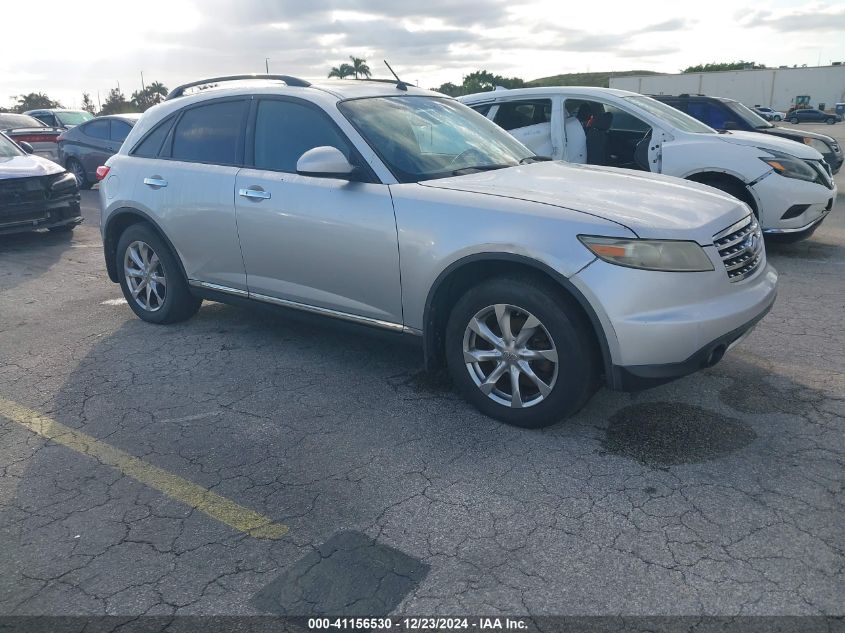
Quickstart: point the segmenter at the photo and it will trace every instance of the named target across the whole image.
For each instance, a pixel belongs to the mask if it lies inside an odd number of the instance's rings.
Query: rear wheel
[[[146,224],[133,224],[124,231],[118,243],[115,262],[124,296],[132,310],[143,320],[159,324],[173,323],[185,320],[194,315],[202,303],[192,295],[176,258],[162,238]]]
[[[781,116],[779,115],[774,115],[773,118],[773,120],[778,122],[782,120]]]
[[[789,122],[793,124],[797,124],[799,123],[799,119],[796,117],[792,117],[788,119],[788,123]]]
[[[67,160],[66,168],[73,174],[77,181],[78,187],[81,189],[91,189],[92,184],[88,179],[84,168],[80,161],[74,158],[71,158]]]
[[[559,289],[530,278],[507,277],[490,280],[470,290],[457,302],[449,317],[446,333],[446,358],[451,377],[462,394],[483,413],[509,424],[527,428],[538,428],[550,425],[577,412],[595,390],[597,384],[598,362],[590,326],[562,295]]]

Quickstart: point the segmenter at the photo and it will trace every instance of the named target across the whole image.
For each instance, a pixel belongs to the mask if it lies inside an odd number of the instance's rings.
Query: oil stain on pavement
[[[650,402],[628,406],[618,411],[611,417],[602,446],[606,452],[636,460],[649,466],[660,468],[676,465],[701,462],[719,458],[743,448],[756,439],[756,434],[748,425],[739,420],[721,415],[698,406],[664,402]]]
[[[253,606],[263,612],[294,616],[326,615],[383,617],[390,613],[426,576],[430,567],[417,559],[391,547],[384,545],[358,531],[342,531],[333,535],[324,543],[295,563],[280,576],[262,589],[252,600]]]

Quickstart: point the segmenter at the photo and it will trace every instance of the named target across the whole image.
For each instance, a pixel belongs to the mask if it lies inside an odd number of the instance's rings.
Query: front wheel
[[[832,117],[830,117],[825,120],[825,121],[827,124],[832,125],[836,123],[836,119]]]
[[[161,237],[147,225],[139,223],[129,226],[123,233],[118,242],[115,262],[124,296],[130,307],[138,317],[149,322],[159,324],[174,323],[188,319],[196,313],[202,302],[191,294],[188,285],[175,256]]]
[[[466,399],[487,415],[509,424],[527,428],[545,427],[575,413],[585,404],[597,387],[598,360],[591,328],[584,318],[564,297],[560,288],[530,278],[508,277],[489,280],[469,290],[457,303],[450,314],[446,331],[446,358],[451,377]]]

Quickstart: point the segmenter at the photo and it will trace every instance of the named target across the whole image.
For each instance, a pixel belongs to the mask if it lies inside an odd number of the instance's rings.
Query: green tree
[[[352,66],[348,64],[344,63],[337,67],[333,67],[328,74],[328,78],[336,78],[343,79],[350,76],[354,75],[354,70]]]
[[[493,90],[497,85],[508,89],[524,87],[525,81],[516,77],[507,77],[496,75],[485,70],[478,70],[464,76],[462,83],[459,87],[450,81],[434,89],[450,96],[457,96]]]
[[[371,72],[369,67],[367,64],[365,59],[350,56],[352,70],[356,79],[360,77],[369,78],[371,77]]]
[[[107,98],[103,104],[100,113],[101,115],[125,113],[133,111],[133,105],[127,101],[123,93],[117,88],[111,89]]]
[[[83,92],[82,101],[82,109],[92,114],[96,114],[96,107],[91,98],[90,94],[86,92]]]
[[[164,100],[168,93],[167,88],[160,82],[152,82],[140,91],[133,92],[131,99],[131,103],[137,111],[143,112]]]
[[[766,69],[765,65],[752,62],[748,62],[741,60],[734,62],[713,63],[699,64],[694,66],[690,66],[683,70],[682,73],[716,72],[721,71],[756,69]]]
[[[13,109],[16,112],[20,113],[34,109],[61,108],[62,106],[58,101],[54,101],[43,93],[31,93],[24,95],[11,97],[17,102]]]

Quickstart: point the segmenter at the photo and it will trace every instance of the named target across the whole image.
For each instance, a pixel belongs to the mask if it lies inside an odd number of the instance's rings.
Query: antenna
[[[391,73],[395,78],[397,83],[396,84],[396,88],[400,90],[407,91],[407,84],[401,80],[398,76],[393,70],[389,63],[385,60],[383,60],[385,64],[388,68]]]

